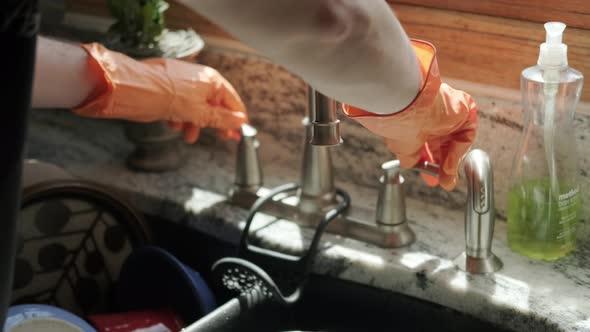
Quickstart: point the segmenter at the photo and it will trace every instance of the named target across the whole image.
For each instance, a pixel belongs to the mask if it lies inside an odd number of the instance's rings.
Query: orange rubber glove
[[[412,40],[412,44],[419,60],[423,76],[423,85],[419,93],[411,104],[401,111],[390,115],[379,115],[362,110],[349,105],[343,105],[344,114],[357,121],[374,133],[385,138],[386,144],[390,151],[396,154],[401,163],[402,167],[411,168],[421,161],[427,161],[439,164],[440,168],[438,179],[427,175],[422,175],[429,185],[434,186],[439,183],[443,189],[450,191],[456,186],[459,164],[475,139],[477,126],[477,107],[471,97],[466,93],[452,88],[441,81],[438,65],[436,59],[436,51],[433,45],[424,41]]]
[[[141,122],[149,122],[161,120],[168,120],[175,129],[184,129],[185,140],[191,143],[197,140],[201,127],[213,127],[223,130],[228,137],[247,121],[246,108],[233,86],[215,70],[207,66],[170,59],[159,58],[137,61],[117,52],[111,51],[98,43],[81,45],[89,53],[88,69],[104,78],[103,84],[92,93],[83,104],[72,110],[77,114],[89,117],[119,119]]]

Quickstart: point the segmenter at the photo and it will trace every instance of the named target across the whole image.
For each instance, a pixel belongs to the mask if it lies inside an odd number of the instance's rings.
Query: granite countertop
[[[497,273],[487,276],[470,276],[453,267],[452,260],[464,250],[462,211],[449,209],[415,200],[407,199],[407,213],[417,237],[417,242],[407,248],[391,250],[329,234],[324,235],[322,248],[314,267],[315,272],[398,292],[447,306],[511,329],[522,331],[590,331],[590,243],[582,243],[572,255],[552,263],[533,261],[512,253],[506,246],[505,222],[496,222],[494,252],[504,261],[504,268]],[[125,193],[127,197],[141,212],[158,215],[228,241],[237,241],[248,211],[227,204],[224,194],[231,185],[233,178],[235,144],[231,142],[219,142],[206,135],[196,144],[187,148],[187,163],[177,171],[158,174],[132,172],[125,167],[125,159],[133,147],[124,137],[121,123],[110,121],[83,119],[62,111],[33,111],[29,131],[28,156],[62,166],[73,175],[115,187]],[[290,250],[301,248],[311,235],[311,231],[284,220],[273,220],[267,215],[256,220],[257,235],[269,246]],[[265,164],[265,184],[269,186],[296,180],[297,169],[288,169]],[[374,206],[376,192],[372,189],[342,182],[340,186],[352,193],[353,204],[368,207]]]

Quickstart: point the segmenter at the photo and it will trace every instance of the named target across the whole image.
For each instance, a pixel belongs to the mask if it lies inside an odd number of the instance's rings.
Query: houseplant
[[[192,29],[172,31],[166,28],[165,19],[165,11],[170,7],[165,0],[107,0],[109,11],[116,21],[109,29],[105,44],[111,48],[137,58],[156,57],[165,57],[185,59],[190,59],[195,57],[204,45],[202,40]]]
[[[205,44],[202,40],[192,29],[172,31],[166,28],[165,19],[165,12],[169,6],[165,0],[106,0],[110,13],[116,20],[107,33],[104,44],[109,48],[126,54],[138,60],[153,57],[165,57],[186,60],[193,60]],[[126,123],[125,132],[128,139],[135,144],[136,148],[127,159],[128,166],[135,169],[146,171],[167,171],[180,167],[184,158],[182,153],[183,149],[180,133],[171,130],[164,121],[149,123]]]

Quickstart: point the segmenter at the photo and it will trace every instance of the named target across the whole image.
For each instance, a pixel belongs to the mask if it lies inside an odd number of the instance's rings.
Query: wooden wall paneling
[[[524,68],[536,64],[540,45],[545,39],[544,29],[539,23],[527,22],[503,18],[408,5],[391,5],[395,12],[410,37],[428,40],[436,45],[442,75],[459,79],[509,88],[518,89],[520,73]],[[569,62],[571,66],[583,72],[586,77],[590,77],[590,30],[567,28],[564,40],[569,46],[568,50]],[[582,92],[583,100],[590,101],[590,89],[587,85]]]
[[[543,23],[545,22],[559,20],[565,23],[569,26],[586,29],[590,29],[590,1],[586,0],[561,0],[557,1],[553,0],[386,0],[391,4],[405,4],[472,13],[489,15],[489,16],[509,18],[526,21],[539,22]]]

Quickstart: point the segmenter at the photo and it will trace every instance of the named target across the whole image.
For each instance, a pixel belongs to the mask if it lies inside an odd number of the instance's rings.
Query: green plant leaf
[[[159,0],[161,1],[156,1],[156,7],[159,13],[163,14],[169,7],[169,4],[165,1]]]
[[[110,27],[109,32],[119,34],[119,39],[127,45],[132,46],[153,46],[157,41],[165,28],[164,12],[169,8],[169,4],[165,1],[161,0],[106,0],[110,12],[117,21]]]

